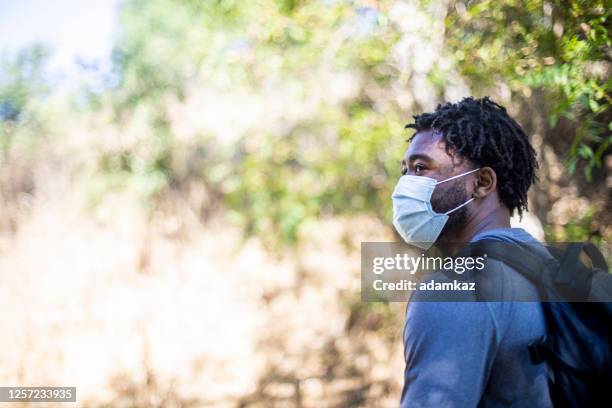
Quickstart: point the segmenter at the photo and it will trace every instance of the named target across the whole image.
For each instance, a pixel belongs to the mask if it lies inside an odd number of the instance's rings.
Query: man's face
[[[445,144],[442,139],[442,135],[427,129],[416,134],[405,154],[402,163],[402,174],[408,174],[429,177],[440,181],[471,170],[475,167],[467,160],[460,157],[456,154],[450,156],[445,149]],[[436,186],[431,198],[432,209],[437,213],[444,213],[457,207],[469,200],[473,190],[473,175],[467,175]],[[468,210],[467,205],[450,214],[447,222],[440,235],[441,239],[447,233],[463,226],[467,218]]]

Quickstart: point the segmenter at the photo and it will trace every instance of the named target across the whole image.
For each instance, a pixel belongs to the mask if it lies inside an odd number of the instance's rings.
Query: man
[[[406,126],[416,130],[402,162],[402,176],[394,194],[394,226],[406,241],[425,249],[433,242],[445,244],[453,250],[460,244],[485,239],[512,242],[537,242],[525,230],[510,227],[510,215],[527,210],[527,191],[535,181],[537,165],[535,154],[524,131],[507,113],[506,109],[488,98],[476,99],[469,97],[458,102],[439,105],[434,113],[425,113],[414,117],[415,122]],[[404,340],[406,366],[401,407],[551,407],[545,364],[534,365],[529,359],[528,344],[545,334],[545,321],[541,304],[537,302],[430,302],[410,301],[407,307]],[[490,258],[487,268],[493,267],[501,275],[510,276],[533,299],[537,298],[535,288],[514,270]]]

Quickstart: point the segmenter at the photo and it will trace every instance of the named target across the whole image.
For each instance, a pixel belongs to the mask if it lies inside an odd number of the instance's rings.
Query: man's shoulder
[[[509,227],[498,228],[482,231],[472,237],[471,242],[482,240],[490,240],[504,242],[537,243],[537,239],[523,228]]]

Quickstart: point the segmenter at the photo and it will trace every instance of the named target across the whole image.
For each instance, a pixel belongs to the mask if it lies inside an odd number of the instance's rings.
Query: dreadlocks
[[[494,102],[488,96],[478,100],[468,96],[457,103],[439,104],[434,112],[412,116],[416,122],[406,125],[406,128],[413,128],[418,132],[430,129],[441,133],[448,153],[452,150],[478,166],[487,166],[492,168],[497,176],[497,190],[501,201],[509,209],[511,216],[516,209],[520,217],[527,208],[527,192],[531,185],[537,180],[536,171],[538,167],[534,150],[530,144],[527,136],[518,123],[509,116],[504,107]]]

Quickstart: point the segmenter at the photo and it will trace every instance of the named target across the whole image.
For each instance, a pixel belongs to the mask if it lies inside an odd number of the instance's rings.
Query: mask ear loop
[[[436,185],[461,177],[475,172],[481,169],[479,168],[466,172],[438,182],[436,182]]]
[[[472,197],[471,199],[460,205],[454,209],[451,210],[443,214],[448,215],[457,210],[468,204],[474,200],[476,198]]]
[[[481,169],[479,168],[466,172],[452,177],[451,177],[445,180],[440,181],[435,184],[436,185],[467,175],[475,172]],[[475,199],[473,196],[472,198],[455,208],[444,213],[444,215],[448,215],[457,210],[463,207],[471,202]]]

